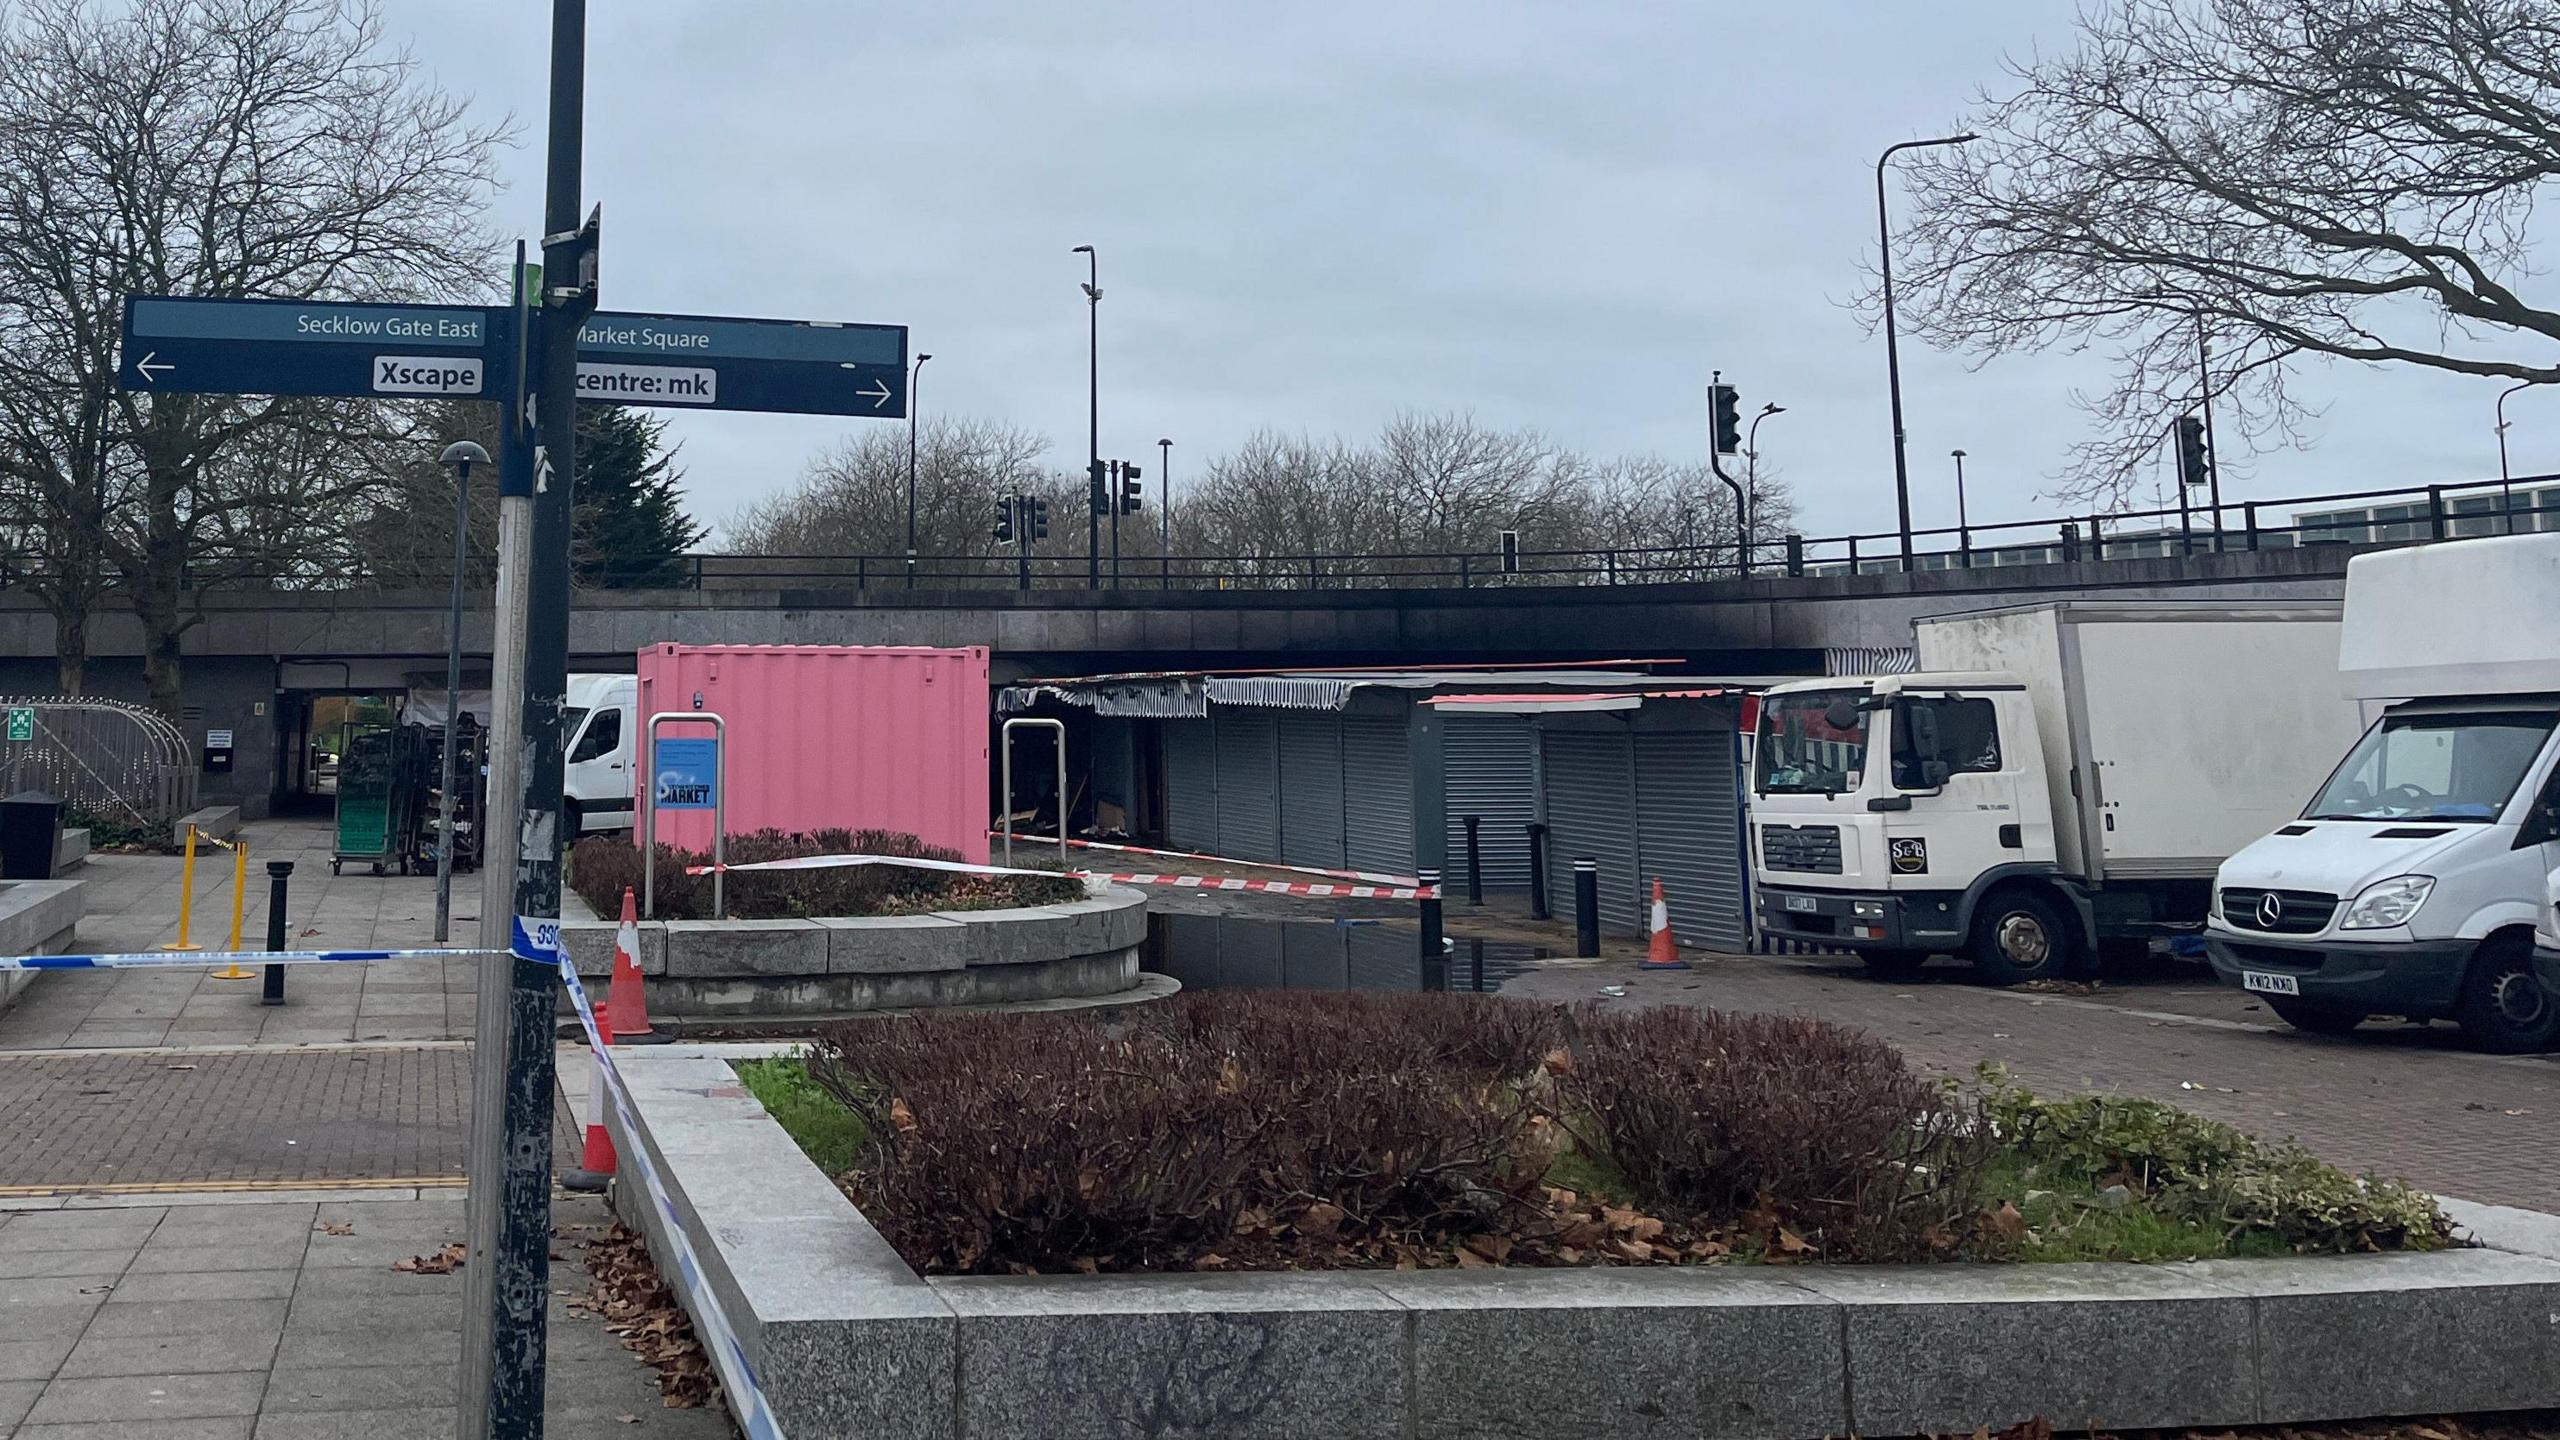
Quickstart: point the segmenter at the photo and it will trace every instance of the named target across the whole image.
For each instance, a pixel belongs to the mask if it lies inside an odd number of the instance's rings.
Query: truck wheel
[[[1975,911],[1969,954],[1980,976],[1992,984],[2006,985],[2059,977],[2069,972],[2075,953],[2074,926],[2061,907],[2042,893],[2028,889],[2011,889],[1988,896]]]
[[[2560,1009],[2534,976],[2529,944],[2517,936],[2501,934],[2483,942],[2470,965],[2457,1005],[2456,1020],[2474,1048],[2502,1054],[2533,1053],[2552,1049],[2560,1036]]]
[[[1927,952],[1908,950],[1859,951],[1859,956],[1869,973],[1877,979],[1890,981],[1907,981],[1920,977],[1929,957]]]
[[[2297,999],[2265,996],[2270,1009],[2290,1026],[2311,1034],[2336,1036],[2350,1033],[2368,1016],[2362,1011],[2333,1008]]]

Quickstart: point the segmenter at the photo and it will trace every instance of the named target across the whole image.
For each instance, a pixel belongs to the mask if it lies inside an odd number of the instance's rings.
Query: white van
[[[2560,1042],[2560,1005],[2534,977],[2533,933],[2560,850],[2560,533],[2462,540],[2356,557],[2349,567],[2339,669],[2350,696],[2389,704],[2294,820],[2235,854],[2220,868],[2206,940],[2212,966],[2223,980],[2260,996],[2287,1022],[2314,1033],[2345,1033],[2373,1013],[2456,1021],[2479,1048],[2508,1053],[2547,1050]]]
[[[587,833],[629,831],[635,825],[636,755],[639,722],[636,676],[628,674],[571,674],[567,678],[563,731],[565,748],[563,829],[573,838]]]

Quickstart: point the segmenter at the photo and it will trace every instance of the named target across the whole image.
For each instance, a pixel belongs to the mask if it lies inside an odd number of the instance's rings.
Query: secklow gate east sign
[[[132,392],[504,399],[510,392],[519,351],[516,312],[508,308],[136,296],[125,301],[119,382]],[[643,406],[904,418],[908,332],[903,326],[598,312],[580,329],[577,372],[580,398]]]

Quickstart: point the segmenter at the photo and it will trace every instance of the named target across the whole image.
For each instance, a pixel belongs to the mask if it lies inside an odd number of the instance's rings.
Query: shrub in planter
[[[972,875],[892,866],[867,866],[792,871],[732,873],[725,880],[727,915],[740,919],[875,915],[1052,904],[1084,897],[1081,883],[1068,877]],[[790,832],[770,828],[728,838],[725,859],[740,864],[827,854],[865,854],[958,861],[958,852],[926,845],[911,834],[871,830]],[[617,915],[624,888],[641,889],[643,864],[637,846],[619,838],[590,837],[579,842],[570,855],[569,884],[601,916]],[[709,919],[712,913],[712,877],[685,873],[688,867],[709,864],[709,855],[662,844],[656,847],[655,914],[665,919]]]

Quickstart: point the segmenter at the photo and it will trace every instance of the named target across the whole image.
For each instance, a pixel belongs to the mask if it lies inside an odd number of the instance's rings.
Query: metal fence
[[[38,789],[90,814],[144,823],[172,821],[196,808],[197,761],[179,728],[154,711],[128,703],[102,699],[0,696],[0,714],[7,726],[0,749],[0,794]]]

